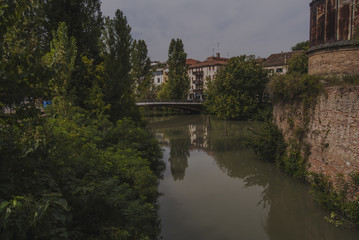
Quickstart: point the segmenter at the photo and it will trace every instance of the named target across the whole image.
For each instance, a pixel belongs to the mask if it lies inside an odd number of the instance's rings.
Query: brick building
[[[313,0],[310,4],[310,48],[308,52],[309,58],[309,74],[314,75],[359,75],[359,0]]]

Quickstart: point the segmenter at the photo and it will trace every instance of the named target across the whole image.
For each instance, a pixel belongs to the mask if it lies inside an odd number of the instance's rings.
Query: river
[[[164,151],[163,159],[166,164],[166,169],[163,179],[160,184],[160,211],[162,234],[163,240],[239,240],[259,240],[263,239],[282,240],[338,240],[348,240],[359,239],[359,231],[352,229],[342,229],[324,220],[328,213],[323,210],[312,199],[308,185],[285,175],[278,170],[274,164],[259,160],[246,144],[253,134],[251,130],[260,128],[261,123],[253,122],[224,121],[199,115],[156,117],[150,118],[150,127],[154,130],[160,141]]]

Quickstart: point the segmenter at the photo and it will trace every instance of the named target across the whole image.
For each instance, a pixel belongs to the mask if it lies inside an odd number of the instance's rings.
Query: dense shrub
[[[157,189],[158,181],[163,169],[163,164],[160,160],[161,151],[154,137],[128,119],[124,119],[113,125],[105,118],[102,122],[94,124],[94,120],[87,117],[83,109],[74,109],[68,117],[58,116],[44,118],[42,126],[37,126],[32,129],[23,124],[18,126],[7,126],[1,125],[1,140],[0,153],[2,157],[0,163],[1,179],[0,183],[1,199],[0,212],[1,216],[0,229],[0,239],[136,239],[156,238],[159,232],[157,212]]]
[[[359,202],[358,195],[353,198],[352,194],[358,192],[359,186],[358,181],[359,173],[355,173],[351,174],[349,180],[344,180],[343,176],[339,175],[336,181],[338,187],[334,188],[333,183],[328,177],[321,174],[317,174],[311,173],[312,181],[313,197],[327,210],[331,212],[330,217],[325,218],[330,222],[334,223],[337,225],[344,225],[349,227],[354,226],[359,227]]]

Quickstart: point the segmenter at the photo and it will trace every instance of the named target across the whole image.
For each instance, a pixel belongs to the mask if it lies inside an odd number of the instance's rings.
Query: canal
[[[346,240],[359,239],[359,231],[351,229],[343,229],[327,222],[324,218],[328,213],[322,210],[312,199],[309,186],[281,173],[274,164],[259,160],[246,145],[249,139],[253,136],[252,130],[260,127],[261,123],[255,122],[246,122],[224,121],[199,115],[156,117],[150,118],[150,126],[156,134],[164,150],[163,159],[166,164],[166,169],[163,179],[160,184],[160,213],[163,240],[191,239],[200,240],[230,240],[234,239],[253,240],[269,239],[276,240],[318,240],[322,239],[329,240]]]

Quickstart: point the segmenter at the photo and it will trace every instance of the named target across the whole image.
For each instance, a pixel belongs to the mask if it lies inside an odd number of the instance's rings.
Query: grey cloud
[[[265,58],[271,53],[289,50],[296,42],[307,40],[309,33],[309,1],[289,0],[199,0],[102,0],[102,8],[105,15],[113,16],[116,9],[121,9],[127,17],[129,23],[132,28],[133,37],[144,39],[148,46],[150,55],[153,60],[166,60],[169,43],[172,38],[182,38],[189,57],[202,60],[212,54],[213,48],[217,51],[217,42],[220,42],[220,51],[223,56],[233,56],[243,54],[254,54]]]

